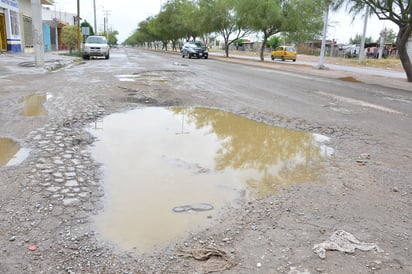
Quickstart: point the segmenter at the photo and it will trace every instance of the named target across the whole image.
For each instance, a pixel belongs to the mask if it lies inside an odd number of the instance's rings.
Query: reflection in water
[[[47,99],[47,95],[43,94],[32,94],[34,95],[30,95],[23,98],[22,103],[24,103],[24,107],[21,114],[24,116],[34,116],[47,115],[47,112],[43,105],[45,103]]]
[[[5,138],[0,138],[0,167],[5,166],[15,155],[19,150],[20,148],[19,144],[11,139]]]
[[[171,109],[155,108],[146,108],[109,116],[104,119],[103,129],[89,130],[100,139],[93,150],[94,157],[104,164],[107,197],[105,211],[96,218],[97,225],[104,236],[126,248],[136,247],[141,250],[165,243],[178,237],[188,230],[192,230],[198,225],[203,226],[210,225],[211,219],[224,205],[236,205],[235,201],[242,198],[241,194],[252,189],[252,193],[268,194],[273,193],[278,185],[317,181],[321,163],[328,152],[324,145],[319,145],[319,136],[303,132],[282,129],[249,120],[239,116],[218,110],[202,108],[175,108]],[[177,206],[194,204],[211,203],[216,210],[205,212],[196,212],[174,213],[172,209]]]
[[[316,181],[318,172],[319,164],[325,156],[317,144],[317,135],[301,131],[295,131],[284,129],[253,121],[237,115],[211,109],[196,108],[192,109],[174,109],[174,113],[185,113],[189,123],[195,124],[197,128],[210,127],[220,141],[220,148],[216,151],[215,160],[215,170],[221,170],[232,169],[240,172],[249,171],[254,171],[252,177],[246,179],[250,186],[264,193],[273,192],[276,185]]]

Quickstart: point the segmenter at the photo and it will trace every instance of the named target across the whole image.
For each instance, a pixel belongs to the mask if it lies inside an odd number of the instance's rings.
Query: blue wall
[[[43,33],[44,51],[46,52],[51,51],[52,47],[51,43],[51,39],[50,26],[46,24],[43,24]]]

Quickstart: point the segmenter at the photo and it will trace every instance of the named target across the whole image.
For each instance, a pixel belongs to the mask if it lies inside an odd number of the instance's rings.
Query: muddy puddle
[[[0,167],[6,166],[10,166],[19,164],[25,159],[26,159],[29,153],[29,149],[21,148],[19,144],[11,139],[7,138],[0,138]]]
[[[218,218],[219,210],[225,207],[236,207],[247,197],[255,195],[266,195],[275,193],[277,188],[293,184],[319,181],[322,164],[333,152],[326,144],[327,137],[303,132],[283,129],[256,122],[239,116],[218,110],[202,108],[160,108],[154,107],[140,109],[111,115],[103,119],[98,127],[89,129],[98,139],[92,150],[93,157],[103,165],[105,193],[105,202],[104,209],[95,219],[99,231],[104,238],[117,244],[126,249],[145,251],[156,246],[162,246],[184,235],[189,231],[195,231],[213,225],[213,221]],[[186,210],[192,206],[199,210]]]
[[[46,108],[45,110],[44,104],[50,96],[46,94],[34,94],[26,96],[19,102],[23,104],[23,110],[21,111],[21,115],[26,116],[37,116],[46,115],[48,114]]]

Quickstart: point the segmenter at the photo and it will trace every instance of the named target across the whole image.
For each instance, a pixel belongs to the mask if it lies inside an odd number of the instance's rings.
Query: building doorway
[[[0,51],[7,51],[7,40],[6,29],[5,18],[4,13],[0,13]]]

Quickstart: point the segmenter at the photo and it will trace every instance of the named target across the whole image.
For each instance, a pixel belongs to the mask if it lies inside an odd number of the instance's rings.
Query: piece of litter
[[[36,251],[37,249],[38,248],[34,245],[32,245],[27,248],[31,251]]]
[[[216,248],[212,248],[190,249],[183,250],[179,250],[179,256],[186,258],[193,258],[199,261],[207,261],[203,266],[204,270],[204,273],[221,272],[231,269],[235,264],[232,259],[227,252],[221,249]]]
[[[351,234],[347,232],[342,230],[338,230],[331,235],[329,239],[319,244],[315,244],[313,248],[314,252],[321,258],[324,259],[326,256],[326,250],[334,250],[343,252],[348,253],[354,253],[356,249],[364,251],[368,251],[375,250],[378,252],[384,252],[376,244],[372,243],[367,243],[361,242],[357,239]]]
[[[198,204],[186,205],[174,207],[173,210],[175,212],[182,212],[191,210],[194,211],[206,211],[211,210],[214,208],[213,205],[204,203],[200,203]]]

